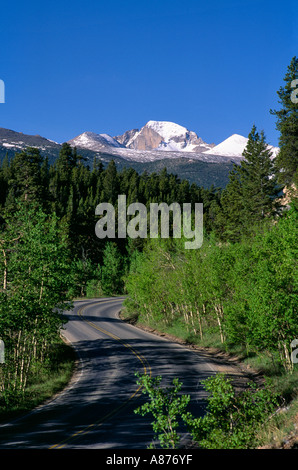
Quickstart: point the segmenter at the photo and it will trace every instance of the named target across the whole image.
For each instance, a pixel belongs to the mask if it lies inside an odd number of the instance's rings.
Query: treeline
[[[102,202],[112,203],[117,212],[118,195],[125,194],[127,205],[139,201],[148,207],[153,202],[164,202],[168,204],[176,201],[180,204],[202,202],[204,206],[206,230],[212,231],[212,208],[219,202],[220,188],[202,188],[185,180],[181,180],[175,175],[169,174],[165,168],[158,174],[138,174],[135,170],[125,168],[119,172],[112,160],[105,169],[101,161],[95,159],[91,168],[75,150],[65,143],[62,147],[59,157],[53,165],[49,165],[46,158],[42,157],[38,149],[29,148],[17,154],[11,159],[5,158],[0,169],[0,204],[1,212],[4,222],[7,214],[13,215],[20,203],[23,207],[40,208],[45,214],[55,214],[68,237],[69,248],[72,254],[76,283],[72,295],[85,295],[88,282],[102,279],[102,288],[105,294],[118,294],[124,286],[119,280],[124,273],[132,252],[136,249],[141,251],[145,243],[145,239],[117,239],[117,233],[114,240],[100,239],[95,236],[95,225],[99,218],[95,214],[95,207]],[[117,280],[113,275],[114,269],[118,269]],[[114,268],[109,271],[114,263]]]

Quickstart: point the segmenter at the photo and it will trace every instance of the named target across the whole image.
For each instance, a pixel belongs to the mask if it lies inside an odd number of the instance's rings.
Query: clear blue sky
[[[240,0],[213,1],[187,0],[150,0],[102,1],[54,0],[50,2],[32,1],[1,2],[0,35],[0,79],[4,80],[6,88],[6,102],[0,105],[0,126],[30,134],[38,134],[61,143],[85,131],[118,135],[129,129],[142,127],[148,120],[169,120],[188,127],[209,143],[218,143],[235,132],[247,136],[253,124],[264,130],[268,143],[278,145],[278,134],[275,128],[275,117],[269,114],[269,109],[278,107],[276,92],[282,84],[286,69],[294,55],[298,55],[297,11],[294,1]]]

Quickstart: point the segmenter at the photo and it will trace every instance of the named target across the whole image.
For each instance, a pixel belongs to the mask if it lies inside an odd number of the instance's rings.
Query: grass
[[[52,347],[46,364],[35,364],[32,370],[24,396],[16,397],[6,406],[0,402],[0,421],[2,422],[28,412],[40,405],[44,403],[66,387],[72,377],[74,370],[76,358],[75,353],[72,347],[64,343],[62,339],[54,345]]]
[[[285,448],[298,449],[298,398],[292,400],[291,405],[279,410],[262,429],[258,432],[258,438],[260,442],[260,447],[276,449]]]

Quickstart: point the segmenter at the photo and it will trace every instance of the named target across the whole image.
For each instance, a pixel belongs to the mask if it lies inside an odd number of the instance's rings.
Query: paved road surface
[[[151,374],[152,376],[163,375],[163,384],[170,385],[174,377],[178,377],[183,383],[182,393],[190,394],[192,398],[190,410],[197,415],[203,412],[202,402],[204,395],[199,382],[215,372],[215,367],[208,359],[177,344],[139,329],[123,322],[118,317],[123,298],[107,298],[75,302],[74,310],[66,313],[69,319],[64,334],[77,350],[80,360],[79,370],[69,387],[49,403],[23,417],[12,422],[0,425],[0,449],[121,449],[146,449],[152,440],[151,416],[138,416],[132,411],[145,400],[136,383],[135,372]]]

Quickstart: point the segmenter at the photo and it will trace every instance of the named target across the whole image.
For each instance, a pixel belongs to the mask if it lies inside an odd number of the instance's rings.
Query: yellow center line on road
[[[122,409],[128,406],[128,405],[133,399],[137,397],[141,390],[143,386],[139,386],[135,391],[126,401],[104,416],[94,423],[87,426],[83,429],[73,434],[61,442],[50,447],[50,449],[60,449],[64,447],[68,442],[90,432],[92,428],[100,426],[108,419],[118,413]],[[81,319],[95,329],[117,341],[132,352],[137,358],[141,362],[145,375],[151,376],[151,368],[146,358],[138,351],[132,347],[129,343],[125,342],[119,337],[108,331],[98,326],[84,317],[84,312],[86,308],[90,306],[90,304],[78,309],[78,314]],[[114,301],[110,299],[109,300],[101,301],[94,302],[94,304],[101,304]]]

